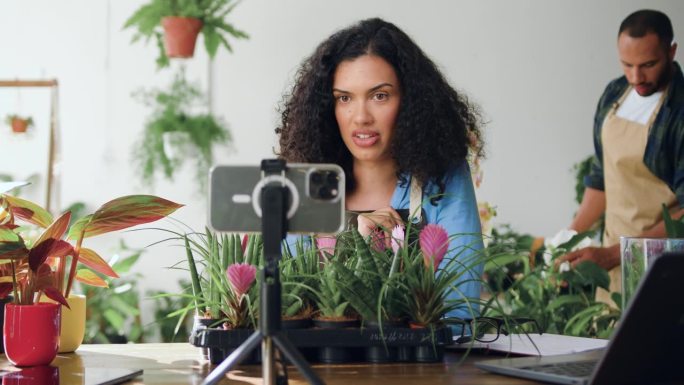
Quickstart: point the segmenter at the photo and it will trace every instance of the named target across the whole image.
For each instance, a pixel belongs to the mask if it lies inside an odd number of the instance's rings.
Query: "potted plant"
[[[11,126],[13,133],[25,133],[29,127],[33,126],[33,121],[32,117],[24,117],[15,114],[11,114],[6,117],[6,123]]]
[[[283,247],[282,257],[279,263],[279,277],[281,284],[281,316],[283,329],[301,329],[309,327],[314,309],[314,302],[311,297],[309,289],[314,283],[318,269],[319,262],[318,255],[314,249],[306,248],[300,239],[295,245],[294,253],[287,247]]]
[[[97,211],[78,220],[69,227],[71,212],[66,212],[53,221],[51,214],[33,202],[3,194],[0,197],[0,203],[6,216],[2,222],[3,235],[0,239],[8,246],[0,254],[1,259],[10,259],[13,267],[13,288],[16,304],[31,305],[37,302],[43,294],[55,301],[66,305],[68,309],[80,309],[74,312],[64,311],[65,317],[73,317],[66,320],[63,324],[71,327],[77,325],[74,329],[65,328],[57,332],[61,339],[60,351],[73,351],[79,346],[83,338],[85,323],[85,297],[70,297],[74,279],[88,285],[106,286],[106,282],[94,272],[113,277],[118,277],[109,264],[93,250],[82,246],[84,239],[90,237],[158,220],[174,212],[180,205],[155,196],[139,195],[126,196],[112,200],[100,207]],[[25,241],[17,224],[18,220],[45,229],[35,241]],[[62,239],[66,236],[74,245]],[[79,264],[87,268],[78,269]]]
[[[205,190],[207,173],[213,161],[213,145],[222,143],[226,144],[231,138],[224,123],[209,113],[191,113],[192,108],[198,106],[202,100],[202,95],[197,87],[187,82],[184,71],[180,71],[175,77],[170,89],[166,91],[156,90],[139,93],[143,102],[153,108],[153,112],[146,122],[143,134],[133,150],[133,157],[138,166],[143,182],[148,185],[153,185],[154,177],[157,172],[161,172],[167,179],[171,180],[179,167],[187,160],[196,162],[196,179],[201,191]]]
[[[246,33],[237,29],[225,20],[227,16],[239,2],[231,0],[151,0],[140,8],[126,21],[124,28],[133,27],[137,29],[132,41],[136,41],[143,37],[148,41],[153,36],[160,50],[157,65],[161,68],[169,65],[169,57],[176,58],[187,58],[193,56],[197,36],[200,30],[203,36],[205,48],[210,57],[214,57],[220,45],[232,52],[232,48],[228,41],[228,36],[238,39],[249,38]]]

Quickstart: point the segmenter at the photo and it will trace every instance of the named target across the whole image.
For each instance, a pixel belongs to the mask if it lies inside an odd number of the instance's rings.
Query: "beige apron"
[[[629,87],[625,93],[606,116],[602,128],[601,138],[603,146],[603,165],[606,201],[605,224],[603,246],[608,247],[619,243],[620,236],[637,236],[652,227],[662,219],[662,203],[670,207],[676,203],[676,197],[667,185],[647,168],[643,161],[649,130],[663,102],[667,90],[664,91],[646,125],[616,116],[619,106],[631,90]],[[618,266],[609,271],[611,281],[610,292],[621,292],[621,268]],[[597,300],[611,304],[610,295],[605,290],[598,289]]]

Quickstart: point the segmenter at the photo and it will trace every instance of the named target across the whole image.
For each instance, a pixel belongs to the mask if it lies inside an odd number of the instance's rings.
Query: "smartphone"
[[[260,166],[232,166],[222,165],[213,167],[210,172],[209,207],[209,225],[213,230],[221,232],[258,232],[262,231],[261,220],[261,191],[263,187],[272,184],[282,185],[287,188],[287,205],[285,209],[288,223],[288,233],[336,233],[343,230],[345,214],[344,194],[345,190],[345,176],[342,168],[334,164],[305,164],[291,163],[286,165],[285,173],[264,175]]]

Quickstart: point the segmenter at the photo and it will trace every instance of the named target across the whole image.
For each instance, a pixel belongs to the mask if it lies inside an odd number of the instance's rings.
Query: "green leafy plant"
[[[315,285],[318,272],[319,259],[315,249],[311,248],[305,248],[303,243],[300,239],[295,245],[295,252],[292,253],[284,242],[282,257],[279,263],[279,274],[281,285],[281,314],[283,319],[305,319],[310,318],[314,310],[314,301],[312,297],[310,288]]]
[[[316,251],[313,255],[318,259],[319,254],[323,263],[315,263],[318,267],[316,274],[316,279],[307,286],[311,299],[317,309],[316,318],[323,320],[349,320],[356,319],[356,316],[350,313],[349,301],[344,298],[338,284],[340,279],[335,271],[334,264],[329,261],[341,257],[335,253],[337,239],[333,236],[320,236],[315,238]]]
[[[168,317],[168,315],[179,309],[187,307],[189,300],[184,297],[173,297],[160,290],[147,291],[146,296],[153,301],[154,322],[146,327],[146,335],[154,335],[159,334],[159,339],[163,342],[187,342],[190,335],[190,326],[186,317],[179,315],[176,317]],[[189,281],[185,280],[181,280],[178,285],[185,290],[191,290]]]
[[[121,278],[117,279],[105,278],[108,288],[81,285],[80,289],[86,298],[86,331],[83,343],[108,343],[143,342],[144,336],[144,330],[140,316],[140,293],[137,287],[137,282],[143,277],[138,273],[130,273],[131,268],[137,263],[144,250],[134,250],[127,247],[122,240],[119,245],[119,251],[115,253],[110,262],[112,269]],[[122,257],[123,253],[130,254]]]
[[[0,278],[0,291],[4,290],[3,285],[11,284],[15,303],[27,305],[35,303],[43,293],[50,298],[67,306],[65,298],[69,296],[74,280],[93,286],[107,286],[106,282],[94,272],[111,277],[118,277],[109,264],[93,250],[82,246],[85,238],[128,228],[140,224],[152,222],[171,214],[182,205],[154,196],[134,195],[117,198],[106,203],[95,212],[80,219],[69,227],[71,212],[66,212],[54,221],[51,214],[33,202],[5,194],[1,194],[0,201],[0,259],[11,267],[12,275]],[[44,229],[35,240],[25,240],[17,223],[19,221]],[[78,269],[79,263],[87,268]],[[73,245],[62,238],[66,237]]]
[[[187,304],[166,316],[170,318],[179,317],[179,326],[188,314],[195,314],[203,318],[215,320],[214,326],[223,323],[225,327],[233,329],[253,327],[256,314],[255,309],[258,299],[258,284],[251,284],[248,291],[244,293],[244,287],[238,283],[238,288],[231,284],[231,278],[228,272],[229,266],[240,265],[259,266],[263,258],[262,236],[254,235],[242,239],[236,234],[217,235],[207,228],[204,232],[180,232],[164,229],[159,229],[172,235],[160,242],[177,242],[177,245],[183,247],[186,254],[186,260],[175,265],[174,268],[187,270],[191,280],[190,289],[182,293],[173,293],[161,294],[154,297],[175,297],[185,299]],[[233,275],[239,278],[242,274]]]
[[[402,285],[405,300],[402,303],[412,325],[419,327],[436,327],[443,323],[443,319],[446,314],[460,308],[468,309],[474,314],[473,305],[480,303],[479,298],[467,298],[449,299],[448,294],[452,291],[459,291],[459,282],[467,282],[473,279],[478,279],[477,274],[473,275],[478,265],[484,262],[484,255],[467,246],[451,251],[449,260],[439,267],[447,253],[450,239],[445,229],[438,225],[430,224],[420,231],[417,241],[411,241],[399,227],[393,231],[393,249],[400,258],[401,264],[400,272],[403,276]],[[461,259],[461,253],[471,252],[470,256]]]
[[[207,173],[213,161],[213,145],[218,144],[226,144],[231,139],[225,124],[209,113],[193,114],[190,109],[202,103],[203,96],[197,87],[187,82],[184,71],[179,71],[169,89],[165,91],[156,89],[148,92],[143,91],[139,93],[140,100],[153,109],[153,113],[146,122],[143,134],[133,150],[133,158],[137,165],[144,183],[148,185],[153,185],[155,174],[159,171],[170,181],[179,167],[187,160],[194,160],[196,164],[196,179],[201,191],[205,190]],[[194,150],[198,154],[191,154]]]
[[[523,266],[521,270],[510,277],[511,281],[506,285],[498,286],[493,298],[502,298],[503,308],[510,308],[510,315],[517,317],[529,317],[537,320],[543,332],[581,336],[608,338],[621,314],[620,310],[595,300],[595,294],[598,287],[608,289],[610,280],[606,271],[594,263],[587,261],[579,264],[573,269],[563,265],[558,270],[554,266],[555,259],[578,247],[590,236],[591,232],[579,233],[568,233],[558,244],[542,246],[531,258],[526,237],[517,236],[524,241],[519,245],[502,242],[494,242],[488,248],[490,259],[485,270],[488,274],[502,266],[514,263]],[[620,293],[612,293],[614,302],[620,304]],[[498,315],[494,312],[490,315]]]
[[[221,45],[232,53],[232,48],[228,40],[228,36],[238,39],[245,39],[249,37],[245,32],[237,29],[225,19],[239,2],[231,0],[151,0],[140,8],[125,22],[124,29],[133,27],[137,29],[132,41],[136,41],[143,37],[147,42],[151,37],[155,38],[159,51],[157,62],[159,68],[169,66],[169,60],[162,39],[162,29],[161,24],[163,17],[174,16],[196,18],[202,23],[201,32],[204,38],[204,46],[212,59]]]

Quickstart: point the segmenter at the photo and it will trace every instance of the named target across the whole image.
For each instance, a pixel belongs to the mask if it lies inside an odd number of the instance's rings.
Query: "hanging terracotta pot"
[[[162,18],[162,26],[164,30],[164,43],[167,56],[173,58],[186,58],[193,57],[197,37],[203,25],[201,20],[194,18],[170,16]]]
[[[56,356],[58,350],[59,340],[61,305],[48,303],[39,303],[30,305],[5,304],[5,319],[3,334],[5,353],[10,362],[16,366],[33,366],[48,365]]]
[[[23,119],[15,117],[11,119],[11,125],[13,133],[24,133],[27,131],[29,124],[29,120],[27,119]]]

